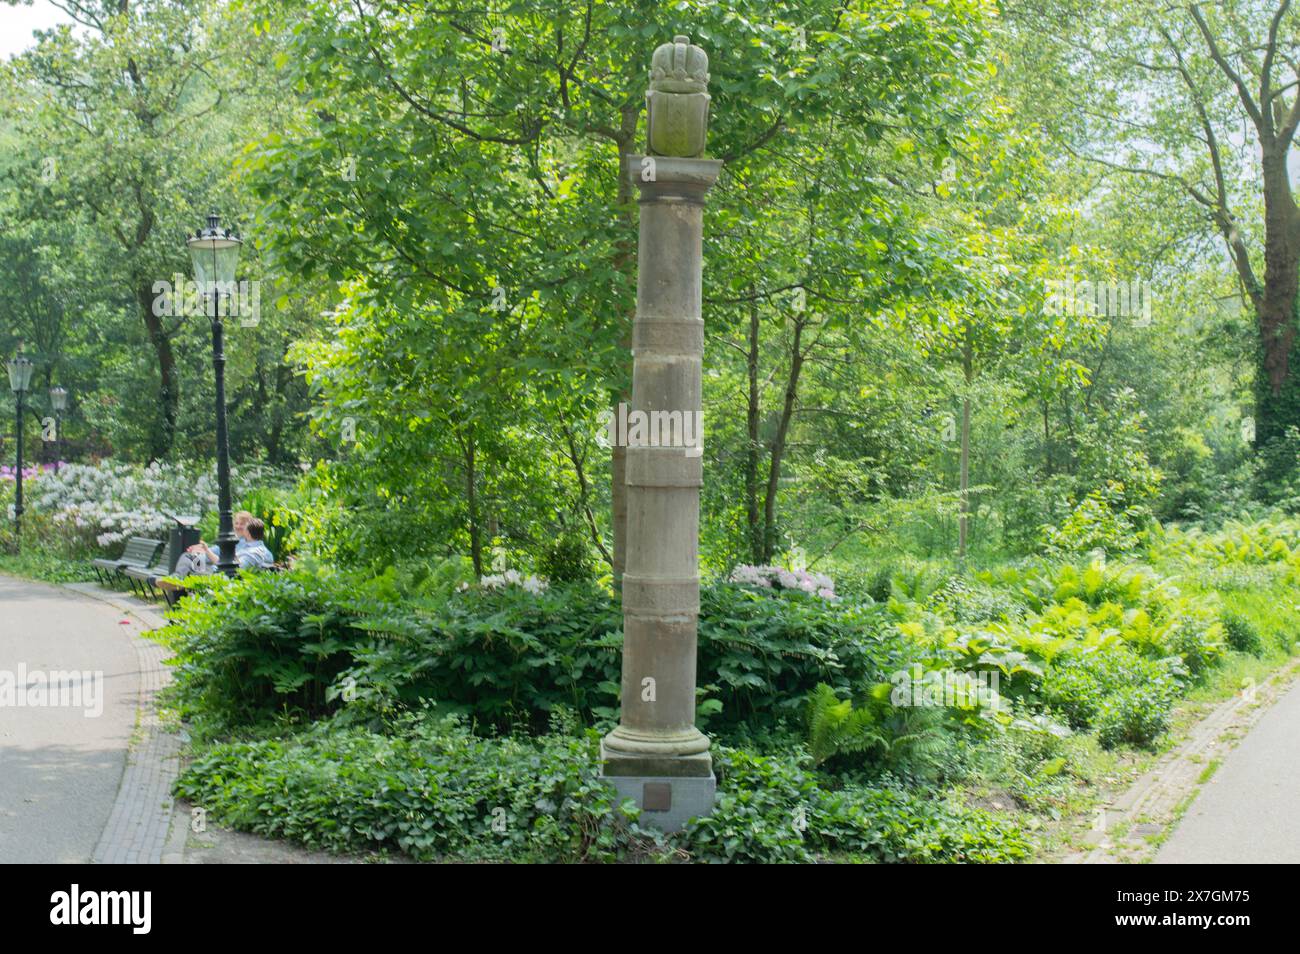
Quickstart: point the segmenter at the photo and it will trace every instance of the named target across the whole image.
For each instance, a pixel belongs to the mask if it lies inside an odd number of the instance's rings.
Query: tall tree
[[[1262,446],[1281,438],[1289,427],[1300,427],[1300,385],[1297,381],[1297,310],[1300,305],[1300,210],[1292,190],[1290,166],[1300,118],[1300,13],[1290,0],[1221,0],[1215,3],[1162,3],[1153,7],[1114,1],[1084,4],[1066,0],[1041,5],[1011,3],[1014,18],[1060,71],[1078,77],[1069,95],[1073,105],[1055,120],[1056,141],[1094,164],[1149,181],[1169,202],[1186,201],[1200,213],[1202,227],[1219,238],[1236,272],[1241,296],[1255,316],[1257,346],[1255,392],[1258,443]],[[1077,28],[1064,32],[1044,29],[1064,16],[1073,19]]]

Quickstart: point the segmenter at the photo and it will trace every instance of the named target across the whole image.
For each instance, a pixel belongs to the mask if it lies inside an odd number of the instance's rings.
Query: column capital
[[[640,203],[664,201],[685,201],[703,204],[704,196],[717,180],[723,165],[722,160],[684,158],[664,156],[645,156],[638,154],[629,154],[624,157],[624,175],[640,190]]]

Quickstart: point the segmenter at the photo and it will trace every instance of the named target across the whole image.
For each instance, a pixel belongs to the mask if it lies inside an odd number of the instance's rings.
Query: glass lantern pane
[[[240,244],[238,240],[220,238],[208,239],[192,239],[188,244],[195,276],[200,292],[208,294],[215,290],[223,294],[233,293],[235,272],[238,260]]]
[[[223,292],[232,292],[240,248],[239,244],[232,242],[227,247],[216,249],[216,280],[220,283]]]
[[[8,363],[8,369],[11,388],[15,393],[27,391],[34,368],[33,363],[28,359],[19,357],[12,360]]]

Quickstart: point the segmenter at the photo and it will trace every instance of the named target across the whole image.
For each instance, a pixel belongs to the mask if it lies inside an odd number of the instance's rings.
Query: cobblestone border
[[[184,825],[175,825],[175,805],[170,791],[179,771],[180,738],[162,727],[155,704],[157,692],[171,682],[171,672],[163,663],[169,652],[147,636],[148,631],[166,625],[166,620],[151,606],[124,594],[106,591],[94,584],[64,584],[64,588],[100,601],[136,618],[145,629],[130,636],[137,658],[139,677],[136,735],[127,753],[125,770],[109,819],[92,856],[93,863],[116,864],[180,863],[184,842]],[[179,828],[179,845],[171,830]]]

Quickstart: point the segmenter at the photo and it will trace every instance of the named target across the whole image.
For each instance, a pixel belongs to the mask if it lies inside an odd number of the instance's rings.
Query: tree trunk
[[[1043,427],[1044,443],[1044,468],[1045,476],[1052,476],[1051,436],[1050,427],[1050,406],[1048,401],[1044,400],[1042,404]]]
[[[483,574],[482,547],[479,520],[478,501],[476,489],[476,466],[475,445],[473,437],[462,439],[462,447],[465,455],[467,495],[468,521],[471,549],[471,557],[476,577],[481,578]]]
[[[154,423],[150,436],[150,458],[156,460],[165,457],[173,446],[178,416],[179,391],[177,370],[170,340],[166,333],[161,320],[153,311],[154,294],[149,280],[138,280],[136,284],[136,297],[155,356],[159,374],[159,417]]]
[[[1264,282],[1253,300],[1256,313],[1258,337],[1256,397],[1256,430],[1258,447],[1284,436],[1289,426],[1300,427],[1300,388],[1291,373],[1292,354],[1296,347],[1296,325],[1297,299],[1300,292],[1300,215],[1291,192],[1286,161],[1286,143],[1265,151],[1262,162],[1265,208]]]
[[[758,383],[759,311],[757,296],[751,300],[750,307],[747,359],[748,393],[747,422],[747,449],[745,467],[745,483],[748,541],[748,547],[751,561],[756,564],[763,562],[763,544],[764,534],[760,522],[758,482],[759,452],[760,400]],[[754,289],[751,284],[750,293],[754,296]]]
[[[960,455],[960,474],[959,479],[960,491],[959,542],[959,560],[964,562],[967,549],[969,506],[968,490],[969,482],[969,446],[971,409],[970,390],[973,377],[973,348],[969,323],[965,329],[962,360],[965,388],[963,392]]]
[[[790,367],[781,414],[771,448],[770,466],[765,497],[762,558],[762,563],[770,563],[774,555],[776,531],[776,505],[781,469],[789,426],[796,403],[797,388],[804,357],[801,347],[802,333],[804,329],[804,320],[801,316],[795,318]]]

